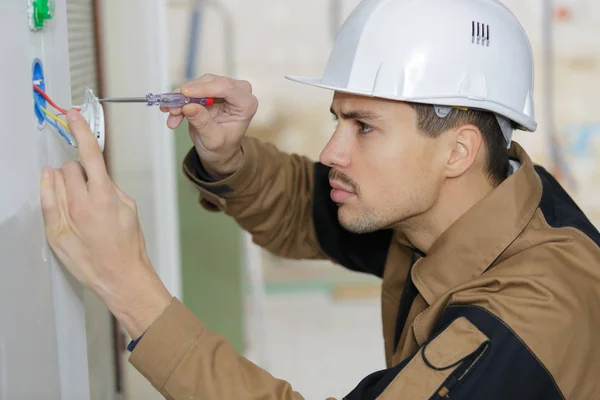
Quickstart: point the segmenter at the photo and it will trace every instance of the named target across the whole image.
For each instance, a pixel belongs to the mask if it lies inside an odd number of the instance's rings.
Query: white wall
[[[0,1],[0,32],[5,40],[0,42],[0,53],[5,57],[0,64],[0,88],[4,94],[0,98],[0,114],[3,124],[0,134],[0,237],[0,322],[0,399],[86,399],[90,397],[87,364],[85,319],[81,286],[57,264],[46,243],[39,200],[39,180],[43,165],[58,167],[65,161],[76,157],[76,151],[53,130],[46,126],[39,128],[33,112],[32,95],[32,62],[36,57],[42,60],[45,71],[46,89],[56,101],[66,106],[70,104],[68,51],[65,0],[56,0],[56,17],[42,30],[36,33],[29,31],[26,1]]]

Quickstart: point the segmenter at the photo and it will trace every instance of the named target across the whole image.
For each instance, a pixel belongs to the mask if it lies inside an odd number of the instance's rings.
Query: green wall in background
[[[184,157],[192,146],[187,131],[187,122],[185,122],[175,131],[176,139],[178,181],[178,198],[181,250],[183,303],[202,320],[209,329],[226,337],[232,346],[241,354],[244,350],[243,306],[242,235],[241,230],[232,218],[222,213],[210,212],[201,207],[198,201],[198,190],[182,175],[181,166]]]

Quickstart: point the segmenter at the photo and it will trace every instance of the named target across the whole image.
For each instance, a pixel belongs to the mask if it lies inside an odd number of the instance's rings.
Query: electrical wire
[[[48,96],[44,90],[43,90],[38,86],[34,84],[33,89],[38,93],[49,103],[57,110],[61,112],[62,114],[66,114],[67,112],[65,109],[59,106],[51,99],[49,95]],[[80,112],[81,109],[77,107],[72,107]]]
[[[68,130],[69,129],[70,129],[66,122],[59,118],[55,115],[51,113],[46,109],[42,106],[38,104],[38,106],[44,114],[51,118],[62,125],[62,126]]]
[[[45,121],[47,122],[56,129],[63,138],[71,145],[73,145],[73,144],[68,136],[58,124],[54,122],[51,118],[48,117],[49,113],[44,108],[39,105],[37,101],[34,101],[34,104],[39,113],[44,116]]]

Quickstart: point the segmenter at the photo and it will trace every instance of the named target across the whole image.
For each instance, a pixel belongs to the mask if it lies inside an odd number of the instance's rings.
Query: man
[[[600,235],[557,182],[542,168],[534,165],[522,148],[511,140],[513,127],[533,131],[533,60],[528,38],[514,16],[496,0],[363,0],[341,29],[322,80],[292,79],[335,90],[331,110],[339,123],[318,164],[244,136],[258,104],[247,82],[209,75],[181,86],[188,96],[220,98],[224,101],[207,109],[195,104],[169,111],[168,126],[175,128],[187,117],[194,146],[184,161],[184,172],[199,189],[201,202],[207,209],[225,211],[252,233],[255,242],[280,256],[311,259],[328,258],[348,268],[382,277],[382,310],[387,368],[364,378],[345,399],[564,399],[593,399],[600,393],[600,356],[595,337],[600,327]],[[78,163],[68,163],[60,170],[45,169],[40,187],[48,241],[61,261],[81,282],[95,291],[133,337],[131,362],[169,399],[301,399],[288,383],[275,378],[235,353],[222,337],[208,331],[201,322],[164,288],[148,261],[134,203],[110,181],[99,150],[83,119],[72,110],[67,118],[78,143],[87,178]]]

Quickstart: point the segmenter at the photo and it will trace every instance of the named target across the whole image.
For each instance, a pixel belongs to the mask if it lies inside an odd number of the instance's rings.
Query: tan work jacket
[[[600,353],[598,344],[600,324],[600,235],[556,181],[542,167],[534,166],[524,150],[515,142],[510,157],[521,166],[498,187],[466,213],[441,236],[426,255],[414,250],[399,232],[383,231],[361,235],[346,232],[338,223],[336,207],[329,198],[328,168],[305,158],[284,153],[251,137],[243,140],[244,167],[225,181],[210,182],[193,148],[184,161],[184,173],[200,190],[200,200],[206,209],[226,212],[253,235],[254,241],[275,254],[288,258],[330,259],[350,269],[382,277],[382,315],[387,367],[364,378],[345,399],[600,399]],[[221,336],[211,332],[176,299],[149,329],[132,353],[130,360],[167,399],[302,399],[287,382],[277,379],[237,354]]]

